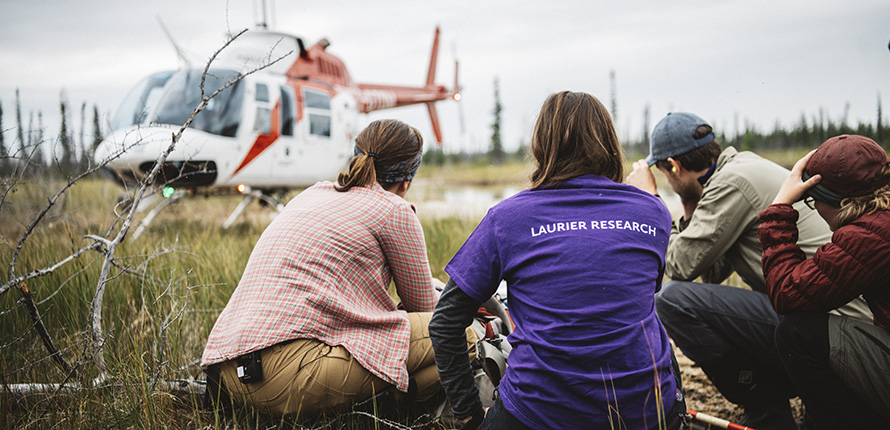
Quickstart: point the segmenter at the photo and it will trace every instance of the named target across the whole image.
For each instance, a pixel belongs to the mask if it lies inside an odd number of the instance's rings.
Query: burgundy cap
[[[840,135],[829,139],[820,146],[810,159],[805,169],[805,173],[809,176],[820,174],[822,178],[819,184],[814,187],[812,195],[819,200],[819,188],[841,197],[855,197],[867,195],[889,184],[890,178],[876,177],[885,164],[890,163],[890,159],[882,147],[871,139],[858,135]]]

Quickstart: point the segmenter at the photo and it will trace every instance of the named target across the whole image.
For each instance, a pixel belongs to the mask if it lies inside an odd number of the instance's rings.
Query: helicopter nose
[[[106,164],[110,161],[111,154],[113,153],[114,143],[113,134],[107,137],[98,144],[95,149],[94,153],[93,158],[96,163],[101,165]]]

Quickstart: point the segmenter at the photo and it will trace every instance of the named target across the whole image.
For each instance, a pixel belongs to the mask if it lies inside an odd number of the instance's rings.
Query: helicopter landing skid
[[[243,212],[249,204],[255,200],[259,199],[265,202],[275,209],[276,213],[280,213],[284,208],[285,206],[272,197],[259,190],[253,190],[244,193],[245,197],[223,224],[223,228],[227,229],[233,225],[237,219]]]
[[[187,195],[188,191],[177,191],[167,198],[162,198],[146,216],[135,231],[132,237],[134,240],[138,238],[162,209],[179,200]],[[140,211],[146,209],[143,206]]]

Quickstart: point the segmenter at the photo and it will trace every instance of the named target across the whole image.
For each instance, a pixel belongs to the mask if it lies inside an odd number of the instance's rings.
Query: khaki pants
[[[261,351],[264,380],[244,385],[236,376],[236,359],[220,363],[220,376],[223,384],[235,403],[249,404],[257,408],[278,415],[293,414],[304,415],[315,415],[325,410],[340,408],[368,398],[392,387],[356,362],[348,351],[342,346],[330,346],[313,339],[299,339],[269,347]],[[407,371],[417,384],[417,401],[427,400],[437,393],[441,387],[438,376],[428,326],[432,313],[409,313],[411,333],[407,363]],[[471,360],[475,355],[475,342],[479,338],[475,331],[468,327],[466,331]]]

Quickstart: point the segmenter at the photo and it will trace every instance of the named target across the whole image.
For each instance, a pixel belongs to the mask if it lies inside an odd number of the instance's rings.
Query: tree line
[[[97,146],[103,139],[103,133],[98,106],[92,105],[92,133],[87,134],[87,103],[83,102],[80,107],[80,127],[75,127],[72,120],[74,115],[63,89],[60,95],[59,107],[61,115],[58,135],[47,139],[42,111],[36,111],[36,124],[34,111],[29,112],[27,128],[24,123],[19,89],[15,89],[14,126],[6,125],[4,116],[3,101],[0,99],[0,176],[7,176],[15,172],[28,172],[39,175],[69,176],[74,173],[87,170],[93,163],[92,156]],[[6,133],[14,128],[16,133]],[[13,136],[10,142],[7,135]]]
[[[763,131],[746,121],[743,130],[728,134],[726,130],[715,129],[716,139],[723,147],[732,146],[741,151],[750,151],[754,152],[780,150],[813,149],[832,136],[843,134],[857,134],[870,137],[887,150],[890,142],[887,135],[888,127],[883,117],[881,97],[878,93],[876,119],[874,123],[860,121],[851,125],[848,117],[850,105],[846,104],[841,118],[834,119],[826,115],[824,109],[820,108],[818,113],[809,116],[802,112],[800,119],[793,127],[787,128],[777,121],[772,131]],[[528,151],[528,142],[524,139],[520,141],[517,150],[509,153],[504,150],[500,132],[502,108],[498,79],[494,78],[494,106],[492,110],[491,136],[487,151],[478,153],[446,153],[440,148],[431,149],[424,154],[424,162],[439,165],[449,162],[454,163],[467,161],[494,164],[500,164],[508,160],[524,160]],[[644,123],[641,138],[622,140],[622,146],[629,158],[643,158],[649,151],[649,136],[651,132],[650,115],[650,107],[646,105],[643,112]],[[610,75],[611,100],[609,109],[614,121],[617,117],[617,106],[613,71]]]
[[[735,133],[729,133],[724,129],[715,129],[716,140],[724,147],[732,146],[741,151],[767,151],[805,149],[814,149],[830,137],[845,134],[857,134],[869,137],[888,150],[888,126],[883,116],[881,99],[879,94],[877,100],[876,119],[874,123],[859,121],[855,124],[851,124],[848,118],[850,104],[846,103],[843,115],[836,119],[827,116],[824,109],[820,108],[817,113],[808,116],[803,112],[798,122],[791,127],[786,127],[777,121],[771,131],[764,131],[746,121],[742,130]],[[648,119],[648,105],[644,111],[645,122],[643,138],[633,141],[623,142],[625,150],[634,154],[648,154],[650,125]]]
[[[849,103],[845,108],[845,115],[840,120],[833,120],[824,116],[824,110],[820,109],[818,115],[814,115],[808,120],[805,114],[801,114],[799,122],[793,128],[786,128],[777,123],[771,132],[763,132],[750,125],[746,126],[744,131],[736,136],[727,137],[721,133],[721,141],[734,146],[742,150],[757,150],[809,148],[814,148],[832,136],[843,134],[857,134],[869,137],[886,148],[885,142],[887,127],[882,117],[882,105],[878,98],[876,123],[858,122],[854,125],[849,124],[846,113],[849,109]]]

